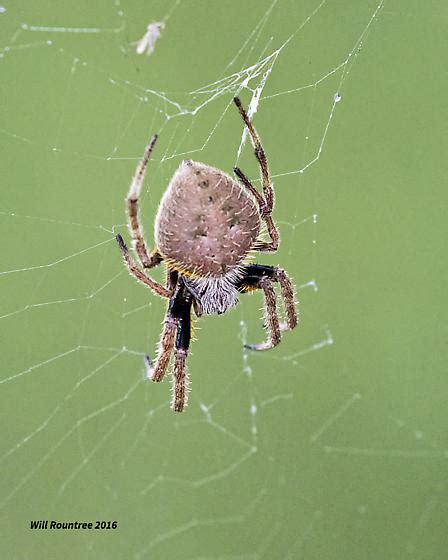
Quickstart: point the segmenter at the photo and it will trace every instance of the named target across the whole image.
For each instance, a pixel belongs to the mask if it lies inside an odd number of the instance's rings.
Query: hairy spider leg
[[[187,404],[188,394],[188,379],[186,367],[186,363],[191,337],[191,317],[192,295],[185,287],[183,283],[179,283],[174,296],[171,297],[160,342],[158,355],[155,367],[151,372],[150,376],[153,381],[158,382],[162,381],[168,367],[170,357],[174,348],[173,389],[172,408],[177,412],[181,412]],[[147,357],[147,361],[151,367],[151,361]]]
[[[173,385],[172,408],[175,412],[182,412],[188,401],[189,382],[186,364],[191,337],[191,313],[192,299],[190,295],[185,295],[183,299],[179,301],[179,322],[175,345],[174,356],[175,360],[172,381]]]
[[[257,344],[244,344],[245,348],[255,350],[266,350],[278,345],[281,339],[281,332],[287,330],[291,330],[296,327],[298,320],[295,308],[293,285],[283,269],[276,267],[255,264],[244,266],[243,274],[237,285],[237,289],[242,293],[247,293],[257,289],[263,289],[265,300],[265,322],[268,332],[268,338],[265,342]],[[281,288],[282,296],[286,317],[286,323],[280,323],[277,310],[276,299],[276,295],[273,286],[273,282],[278,282]]]
[[[129,272],[132,276],[155,292],[157,295],[169,298],[172,292],[170,291],[147,275],[139,268],[134,260],[131,256],[127,247],[121,235],[117,234],[116,239],[123,257],[124,262]],[[161,258],[156,264],[162,260]]]
[[[127,199],[128,225],[133,241],[133,246],[144,268],[152,268],[154,265],[154,260],[160,258],[160,256],[154,255],[149,255],[145,243],[139,217],[139,200],[142,187],[146,172],[147,166],[158,136],[156,134],[151,137],[150,143],[146,147],[142,158],[138,164],[128,192]]]
[[[174,345],[176,335],[178,326],[178,319],[170,315],[169,310],[164,322],[164,326],[159,343],[156,364],[154,368],[147,372],[149,379],[155,382],[161,382],[163,379],[166,372]]]
[[[165,318],[164,327],[159,344],[159,348],[156,366],[148,355],[145,357],[145,361],[147,372],[147,377],[156,382],[162,381],[168,365],[170,356],[174,345],[174,340],[177,329],[177,321],[173,318],[169,318],[168,311]],[[168,290],[172,293],[174,293],[178,279],[178,271],[167,268],[166,285]]]
[[[144,241],[139,219],[139,209],[138,202],[146,170],[147,165],[157,139],[157,135],[154,135],[146,148],[143,156],[137,167],[128,193],[127,200],[128,225],[132,238],[134,248],[141,263],[146,270],[154,267],[161,263],[163,259],[160,254],[156,251],[149,255]],[[130,255],[127,247],[121,235],[117,235],[116,239],[128,270],[135,278],[149,287],[158,295],[164,297],[170,297],[173,293],[144,273],[143,273]]]
[[[243,184],[255,198],[259,206],[261,216],[265,223],[271,240],[270,242],[259,240],[255,242],[253,249],[262,252],[268,252],[277,251],[279,244],[279,236],[278,231],[272,218],[272,214],[275,200],[274,191],[270,180],[266,154],[253,124],[243,106],[239,98],[235,97],[234,102],[237,107],[250,135],[254,150],[255,156],[259,164],[263,190],[263,196],[258,192],[244,173],[238,167],[234,167],[234,171]]]

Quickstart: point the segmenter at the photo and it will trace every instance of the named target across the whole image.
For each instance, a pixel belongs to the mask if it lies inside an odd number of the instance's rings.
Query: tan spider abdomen
[[[161,202],[155,222],[155,237],[158,250],[164,258],[182,271],[203,276],[222,276],[231,270],[241,262],[250,250],[260,231],[260,216],[258,208],[253,198],[226,174],[219,170],[203,164],[191,161],[184,161],[174,175]]]

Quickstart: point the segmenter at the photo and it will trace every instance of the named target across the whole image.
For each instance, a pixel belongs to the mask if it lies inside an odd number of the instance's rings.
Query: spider
[[[240,185],[224,172],[205,164],[189,160],[183,161],[171,180],[160,204],[155,222],[156,249],[149,255],[144,239],[139,217],[139,198],[148,162],[158,137],[153,136],[137,168],[126,199],[128,223],[134,249],[144,270],[148,270],[165,261],[167,268],[166,286],[155,281],[136,264],[120,234],[116,238],[126,266],[130,274],[158,295],[169,300],[155,366],[147,355],[146,360],[148,377],[157,383],[163,380],[174,348],[174,366],[172,374],[172,409],[180,413],[188,402],[188,380],[186,363],[191,337],[191,309],[199,317],[204,314],[222,314],[237,304],[239,295],[261,289],[265,299],[265,324],[268,334],[266,342],[244,345],[250,350],[267,350],[279,344],[282,332],[297,326],[293,284],[282,268],[249,263],[247,257],[250,251],[271,252],[278,250],[279,235],[272,217],[274,194],[268,171],[267,159],[259,137],[239,98],[233,99],[249,133],[261,173],[262,195],[252,184],[248,178],[238,167],[233,168]],[[279,283],[284,304],[286,321],[279,321],[274,283]],[[258,238],[264,221],[270,241]]]

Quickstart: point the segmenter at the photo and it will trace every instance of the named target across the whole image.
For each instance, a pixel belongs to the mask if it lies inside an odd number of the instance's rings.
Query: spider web
[[[99,5],[8,4],[0,9],[2,89],[9,106],[3,106],[0,133],[6,165],[0,215],[5,245],[0,273],[2,288],[3,365],[0,385],[4,431],[0,459],[2,467],[0,502],[6,534],[3,557],[48,557],[48,551],[63,550],[66,557],[186,558],[200,560],[331,557],[331,546],[347,557],[365,557],[363,539],[374,539],[370,511],[382,511],[372,493],[363,492],[366,472],[376,464],[410,469],[420,462],[435,468],[448,456],[446,449],[408,420],[392,414],[371,417],[372,395],[365,397],[361,384],[335,384],[330,357],[338,342],[320,283],[328,284],[320,250],[321,210],[326,204],[320,181],[334,189],[324,163],[326,151],[339,142],[339,112],[351,119],[347,100],[361,79],[371,43],[381,42],[383,2],[249,2],[222,9],[216,4],[175,1],[147,6],[117,0]],[[240,95],[260,133],[267,152],[277,195],[276,216],[283,240],[279,253],[263,257],[263,263],[283,265],[296,281],[302,323],[295,333],[286,333],[280,347],[268,353],[245,353],[241,344],[263,338],[259,296],[244,298],[236,311],[218,319],[206,318],[197,322],[189,365],[193,388],[187,413],[175,416],[169,409],[169,382],[154,386],[144,379],[143,358],[157,343],[166,305],[136,284],[123,268],[113,236],[126,231],[123,201],[135,166],[151,133],[161,135],[145,183],[142,207],[149,246],[152,240],[151,221],[167,182],[182,158],[193,158],[229,171],[236,163],[254,179],[258,170],[231,97]],[[421,499],[395,550],[416,554],[447,487],[437,479]],[[119,529],[78,533],[31,531],[28,523],[36,518],[72,521],[117,520]],[[152,20],[166,22],[151,57],[137,57],[134,44]],[[332,468],[339,472],[338,485],[358,471],[357,489],[342,500],[329,484]],[[352,548],[336,536],[348,522]]]

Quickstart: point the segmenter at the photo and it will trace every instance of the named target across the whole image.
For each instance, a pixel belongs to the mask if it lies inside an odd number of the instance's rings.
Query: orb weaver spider
[[[156,382],[162,381],[167,370],[172,352],[174,356],[172,409],[180,413],[188,402],[188,381],[186,363],[191,337],[191,309],[197,316],[224,313],[238,303],[239,295],[261,289],[265,299],[265,323],[268,333],[267,341],[259,344],[246,344],[246,348],[253,350],[267,350],[279,344],[282,331],[293,329],[297,324],[293,285],[283,268],[247,263],[246,258],[250,251],[271,252],[278,250],[279,235],[272,217],[274,205],[274,191],[270,180],[266,155],[258,135],[239,98],[235,97],[234,101],[248,131],[260,169],[262,194],[255,188],[245,174],[237,167],[233,168],[240,185],[224,172],[205,164],[189,160],[183,161],[171,180],[160,204],[155,222],[156,249],[149,255],[144,239],[139,217],[139,198],[148,162],[157,140],[157,135],[153,136],[137,168],[126,199],[128,223],[134,249],[144,270],[149,270],[164,261],[167,266],[167,279],[165,287],[153,279],[136,264],[120,234],[116,238],[126,266],[130,274],[158,295],[169,300],[155,365],[146,357],[148,377]],[[279,319],[274,283],[279,283],[284,304],[286,320],[283,324]],[[263,223],[271,241],[263,241],[259,236]]]

